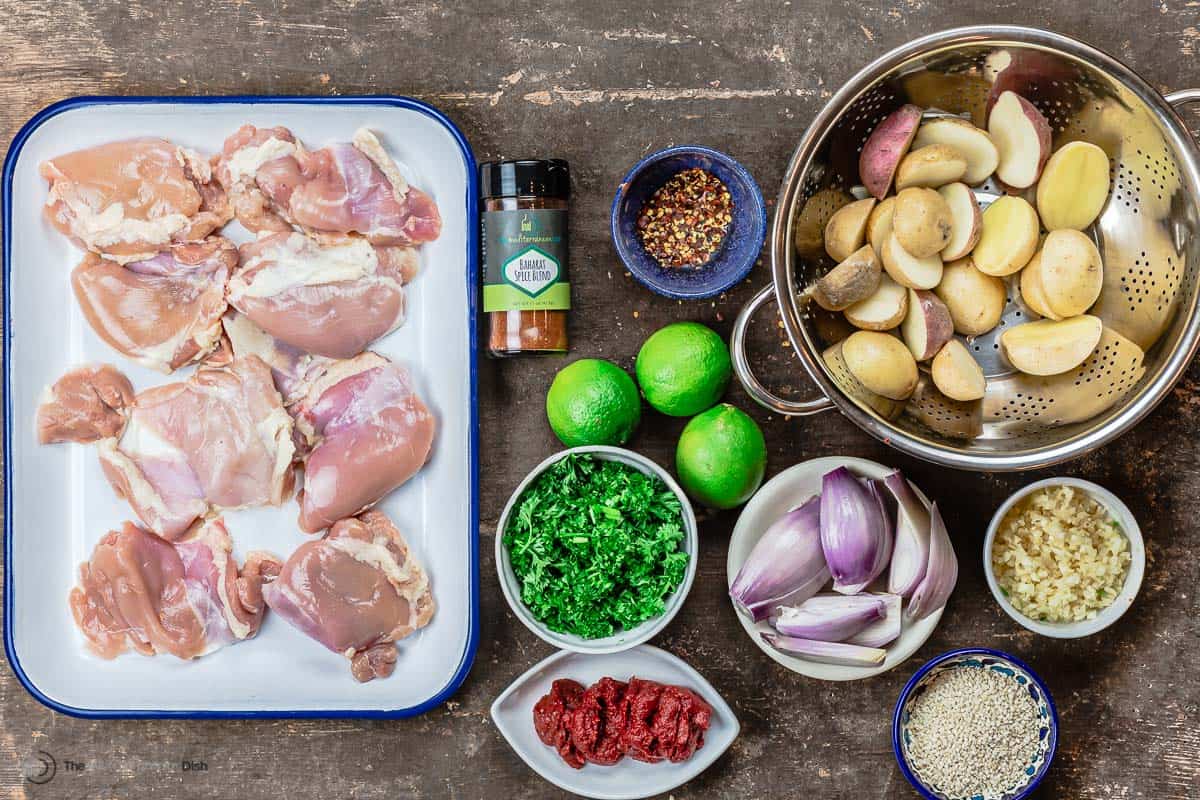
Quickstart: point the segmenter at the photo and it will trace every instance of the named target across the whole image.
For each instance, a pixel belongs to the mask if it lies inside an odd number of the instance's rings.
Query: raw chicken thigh
[[[304,459],[304,487],[300,494],[300,529],[314,533],[372,506],[385,495],[407,481],[421,469],[429,456],[436,425],[433,415],[416,394],[409,371],[370,351],[349,360],[335,362],[313,383],[303,400],[291,409],[296,419],[296,429],[310,449]]]
[[[410,245],[435,240],[441,231],[441,218],[435,202],[428,195],[409,185],[373,133],[363,128],[356,132],[351,143],[338,143],[316,151],[307,151],[285,127],[259,129],[246,124],[226,140],[217,165],[217,177],[230,195],[238,221],[252,231],[285,231],[295,226],[319,238],[358,234],[378,245]]]
[[[172,242],[198,241],[233,218],[225,193],[214,180],[209,162],[196,153],[159,138],[146,137],[113,142],[59,156],[41,163],[40,173],[50,184],[44,213],[52,224],[84,249],[123,263],[150,258]]]
[[[36,428],[39,444],[66,442],[90,443],[105,438],[120,436],[125,427],[127,410],[134,402],[134,390],[127,377],[110,364],[81,366],[68,372],[46,390],[36,413]]]
[[[405,299],[402,284],[416,271],[416,251],[410,247],[372,245],[365,239],[354,237],[323,245],[299,233],[274,233],[239,247],[241,265],[229,283],[229,303],[278,340],[315,354],[333,358],[349,358],[363,351],[372,342],[398,327],[404,321]]]
[[[290,624],[329,649],[350,658],[352,675],[360,682],[391,675],[398,655],[394,643],[428,624],[436,608],[424,570],[412,556],[402,535],[383,513],[371,510],[355,518],[340,520],[321,539],[303,544],[283,563],[277,578],[263,587],[262,593],[267,605]]]
[[[270,367],[276,387],[282,396],[284,407],[290,409],[305,397],[316,379],[325,373],[336,361],[320,356],[315,356],[301,349],[285,343],[268,334],[246,317],[235,310],[229,310],[222,321],[228,343],[236,356],[255,355]]]
[[[100,441],[99,452],[104,473],[118,495],[126,499],[145,525],[166,539],[177,539],[211,507],[230,509],[269,504],[280,505],[292,489],[293,421],[283,407],[268,366],[254,355],[235,359],[225,368],[200,367],[187,381],[159,386],[138,394],[123,436]]]
[[[199,657],[231,643],[255,636],[265,610],[262,592],[263,576],[276,574],[280,564],[267,554],[252,553],[240,572],[232,556],[232,544],[222,519],[212,519],[197,525],[185,538],[173,544],[131,523],[102,537],[89,561],[80,566],[79,584],[70,593],[69,603],[76,623],[92,650],[108,660],[130,649],[145,655],[168,653],[184,660]]]
[[[226,282],[238,263],[238,252],[232,242],[214,235],[200,242],[177,244],[151,258],[122,265],[89,253],[72,273],[72,284],[81,309],[93,329],[110,346],[144,366],[168,373],[181,366],[202,359],[217,346],[221,332],[221,317],[226,309]]]

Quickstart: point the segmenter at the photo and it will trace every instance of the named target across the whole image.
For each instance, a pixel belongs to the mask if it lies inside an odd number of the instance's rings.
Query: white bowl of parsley
[[[503,593],[517,618],[543,640],[559,648],[582,653],[614,653],[634,647],[661,632],[681,607],[695,577],[698,542],[695,515],[685,494],[668,472],[648,458],[625,449],[606,446],[583,446],[560,452],[540,463],[518,486],[501,514],[496,534],[496,561]]]

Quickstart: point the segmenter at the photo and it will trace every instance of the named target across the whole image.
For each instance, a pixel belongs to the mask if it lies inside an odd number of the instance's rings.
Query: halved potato
[[[1093,241],[1082,232],[1072,229],[1061,229],[1050,232],[1045,239],[1038,261],[1036,279],[1040,286],[1047,307],[1057,319],[1083,314],[1097,301],[1103,286],[1103,273],[1100,253]]]
[[[1057,320],[1062,318],[1051,310],[1045,296],[1041,281],[1040,270],[1041,252],[1039,250],[1021,272],[1019,288],[1022,298],[1027,306],[1038,315],[1053,320]]]
[[[1103,331],[1103,324],[1099,318],[1086,314],[1062,320],[1042,320],[1021,324],[1007,330],[1001,335],[999,341],[1002,353],[1015,368],[1027,374],[1041,376],[1056,375],[1072,369],[1082,363],[1095,350]]]
[[[868,192],[878,200],[882,200],[887,194],[900,161],[906,154],[919,126],[923,111],[916,105],[908,104],[898,109],[882,121],[872,132],[862,148],[859,161],[859,176]]]
[[[1018,189],[1030,188],[1038,179],[1051,150],[1051,128],[1043,115],[1031,102],[1011,91],[1003,91],[991,109],[988,119],[988,131],[998,149],[999,159],[995,175],[1007,186]]]
[[[918,372],[915,360],[905,345],[895,337],[884,333],[872,331],[858,331],[842,342],[842,355],[851,374],[870,391],[894,400],[905,400],[911,395],[917,384]]]
[[[954,327],[951,315],[946,305],[937,295],[930,291],[908,289],[907,313],[901,325],[901,337],[916,361],[925,361],[935,356],[947,341],[953,337]]]
[[[963,119],[949,117],[930,120],[921,125],[912,144],[913,149],[919,149],[929,145],[940,144],[951,146],[965,158],[967,167],[961,181],[971,185],[982,183],[995,171],[999,161],[998,151],[989,134]]]
[[[822,356],[839,388],[848,396],[867,406],[888,420],[897,418],[902,412],[906,402],[889,399],[869,390],[856,378],[846,365],[842,350],[845,339],[837,342],[826,349]],[[839,317],[844,324],[844,318]]]
[[[871,296],[847,308],[844,312],[847,320],[860,329],[880,331],[890,330],[900,324],[905,317],[908,305],[908,289],[896,283],[887,275],[883,274],[877,289]]]
[[[920,289],[929,289],[938,285],[942,278],[942,260],[938,254],[925,258],[918,258],[909,253],[899,244],[894,230],[887,238],[883,247],[882,258],[884,269],[898,283],[909,288]]]
[[[868,217],[876,202],[875,198],[868,198],[847,204],[834,213],[825,227],[824,236],[824,244],[826,252],[836,262],[842,262],[864,245]]]
[[[943,261],[951,261],[968,256],[979,240],[982,226],[982,215],[973,191],[964,183],[956,182],[939,188],[938,192],[946,202],[951,214],[952,228],[951,237],[941,253]]]
[[[971,257],[950,262],[945,265],[942,279],[935,291],[948,308],[956,332],[967,336],[984,334],[999,325],[1007,299],[1005,283],[998,278],[984,274],[976,268]]]
[[[1073,141],[1060,148],[1048,159],[1037,187],[1037,208],[1043,224],[1050,231],[1065,229],[1083,230],[1093,223],[1107,202],[1110,186],[1110,167],[1107,155],[1101,148],[1088,142]]]
[[[880,285],[881,267],[873,249],[868,245],[860,248],[815,282],[810,291],[811,296],[818,305],[829,311],[839,311],[871,296]]]
[[[936,188],[946,184],[960,180],[966,172],[967,164],[965,157],[954,148],[945,144],[933,144],[917,149],[912,149],[901,161],[894,176],[897,192],[909,187],[919,187]]]
[[[797,214],[794,225],[794,242],[797,253],[805,258],[819,258],[824,251],[824,231],[830,218],[842,207],[852,202],[854,198],[841,189],[827,188],[816,192],[806,201]]]
[[[891,229],[900,244],[908,253],[918,258],[931,257],[943,250],[952,235],[952,221],[951,212],[944,198],[934,189],[919,187],[910,187],[902,190],[896,197]]]
[[[1011,195],[998,198],[982,213],[982,230],[979,240],[972,252],[972,258],[976,267],[983,273],[994,276],[1005,276],[1019,271],[1032,257],[1037,249],[1040,226],[1036,210],[1024,199]]]
[[[867,239],[872,246],[878,256],[882,257],[882,247],[887,237],[892,231],[895,203],[895,196],[887,198],[880,202],[872,209],[867,222]]]
[[[955,400],[964,401],[976,400],[982,398],[986,391],[986,379],[981,368],[962,342],[956,339],[950,339],[942,348],[934,358],[931,364],[931,377],[936,387],[945,395]]]

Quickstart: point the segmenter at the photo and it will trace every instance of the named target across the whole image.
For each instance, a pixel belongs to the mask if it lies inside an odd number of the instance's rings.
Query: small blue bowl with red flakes
[[[910,762],[908,753],[911,742],[909,730],[912,703],[925,692],[938,676],[948,671],[959,669],[990,670],[1020,684],[1033,701],[1039,721],[1038,744],[1028,763],[1025,780],[1000,796],[989,797],[982,800],[1024,800],[1032,795],[1049,770],[1057,748],[1059,721],[1056,707],[1046,684],[1031,668],[1012,655],[989,648],[973,647],[949,651],[929,661],[916,672],[901,691],[893,716],[892,730],[893,748],[900,769],[913,788],[926,800],[946,800],[946,795],[924,782]]]
[[[617,252],[631,274],[651,291],[674,299],[687,300],[708,298],[724,292],[745,278],[757,260],[764,244],[767,227],[766,207],[760,190],[749,172],[731,157],[706,147],[683,145],[665,149],[645,157],[629,171],[618,188],[611,210],[611,233]],[[730,193],[732,204],[732,219],[719,248],[706,263],[698,267],[664,267],[645,250],[638,234],[637,222],[646,201],[674,175],[693,167],[705,170],[724,183]]]

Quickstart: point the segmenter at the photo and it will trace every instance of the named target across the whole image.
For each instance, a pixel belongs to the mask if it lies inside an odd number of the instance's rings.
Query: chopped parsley
[[[554,631],[592,639],[609,636],[621,629],[630,629],[665,611],[665,600],[681,585],[690,556],[680,548],[685,534],[679,500],[661,480],[619,462],[595,459],[587,454],[568,456],[550,467],[527,488],[517,502],[502,538],[520,586],[521,598],[534,617]]]

